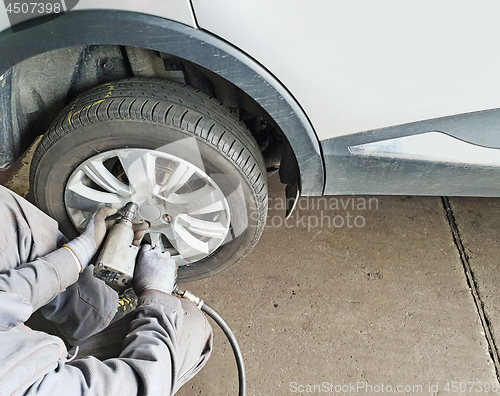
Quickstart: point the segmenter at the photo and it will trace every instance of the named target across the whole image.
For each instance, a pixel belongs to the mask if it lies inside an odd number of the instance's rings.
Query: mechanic
[[[0,395],[149,395],[160,396],[173,394],[203,367],[211,353],[212,341],[212,329],[202,313],[189,301],[179,299],[171,295],[175,284],[177,267],[170,255],[145,244],[139,252],[132,286],[138,297],[138,306],[136,310],[110,325],[118,304],[118,294],[102,281],[93,276],[93,265],[88,265],[104,239],[106,232],[105,218],[117,212],[115,207],[102,207],[88,224],[84,233],[69,243],[58,230],[57,223],[28,202],[0,185],[0,324]],[[79,345],[80,351],[76,359],[69,354],[61,338],[30,329],[24,323],[34,311],[40,308],[45,317],[55,323],[71,345]],[[136,244],[143,235],[145,226],[134,226]]]

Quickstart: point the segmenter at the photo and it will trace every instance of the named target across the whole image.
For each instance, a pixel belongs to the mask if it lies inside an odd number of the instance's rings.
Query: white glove
[[[107,206],[98,210],[93,216],[87,225],[85,231],[78,237],[67,243],[66,246],[73,252],[80,262],[81,266],[81,273],[89,265],[90,261],[97,251],[103,241],[106,234],[107,228],[105,220],[108,217],[116,213],[117,211],[116,207],[112,206]]]
[[[136,295],[139,296],[147,290],[154,290],[169,294],[171,294],[176,284],[177,274],[177,265],[168,252],[162,252],[159,247],[153,248],[147,244],[142,246],[138,256],[137,263],[135,269],[134,278],[132,284]]]

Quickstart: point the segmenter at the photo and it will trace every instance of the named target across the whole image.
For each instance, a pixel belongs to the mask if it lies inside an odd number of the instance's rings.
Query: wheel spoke
[[[174,193],[170,194],[166,200],[169,203],[177,205],[187,204],[193,202],[198,202],[201,200],[206,201],[206,197],[213,197],[214,191],[215,193],[215,188],[208,184],[205,185],[205,186],[198,190],[182,194],[178,194]]]
[[[85,227],[92,216],[93,212],[80,210],[71,208],[68,205],[67,208],[68,213],[72,218],[74,224],[77,229],[81,232],[85,231]]]
[[[83,166],[82,171],[93,181],[108,192],[117,194],[123,197],[128,197],[131,195],[130,188],[115,177],[104,165],[101,161],[89,161]]]
[[[94,212],[104,203],[109,203],[117,205],[122,204],[126,199],[116,194],[112,193],[103,192],[84,185],[80,176],[80,180],[75,180],[67,186],[67,193],[65,196],[65,205],[71,208],[90,212]]]
[[[162,186],[160,191],[164,197],[168,197],[170,194],[174,193],[180,189],[193,175],[195,171],[192,167],[187,164],[181,162],[177,164],[177,165],[174,171],[170,175],[167,180],[165,184]]]
[[[130,187],[133,190],[134,200],[137,204],[146,199],[156,192],[159,188],[156,183],[155,168],[155,163],[156,157],[149,152],[145,153],[141,150],[122,150],[118,156],[128,179]]]
[[[175,225],[176,241],[176,247],[179,252],[184,258],[189,260],[195,257],[201,253],[209,254],[210,250],[209,243],[197,238],[188,231],[184,226],[180,225]]]
[[[207,237],[221,239],[225,237],[226,231],[226,227],[220,222],[209,221],[198,219],[194,217],[187,215],[179,215],[177,218],[177,222],[190,231],[203,236]]]
[[[151,245],[154,247],[160,247],[163,252],[164,250],[164,246],[162,238],[162,233],[160,232],[149,232],[149,233],[151,240]]]
[[[198,204],[198,208],[187,212],[188,214],[195,215],[205,214],[217,212],[225,210],[226,208],[223,201],[221,200],[217,200],[219,201],[216,201],[206,205],[202,205]]]
[[[199,190],[183,194],[171,194],[166,201],[170,206],[171,210],[171,214],[175,215],[180,214],[186,214],[197,215],[217,212],[226,210],[225,199],[224,195],[212,186],[207,184]]]

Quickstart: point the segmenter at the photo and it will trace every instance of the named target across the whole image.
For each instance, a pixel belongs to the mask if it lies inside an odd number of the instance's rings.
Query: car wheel
[[[246,255],[255,245],[263,230],[267,214],[267,181],[264,162],[261,152],[244,124],[218,101],[190,87],[169,81],[154,79],[129,79],[99,86],[80,96],[64,109],[41,140],[34,154],[30,174],[31,188],[38,206],[59,222],[60,228],[70,239],[77,236],[85,227],[92,214],[102,205],[109,203],[121,208],[131,200],[139,205],[138,218],[149,222],[151,226],[146,237],[151,243],[169,251],[179,266],[179,281],[189,281],[204,278],[225,269]]]

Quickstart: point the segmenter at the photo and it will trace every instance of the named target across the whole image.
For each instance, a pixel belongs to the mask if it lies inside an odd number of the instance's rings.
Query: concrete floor
[[[275,176],[270,181],[270,208],[267,227],[261,240],[253,252],[236,266],[214,277],[182,286],[203,298],[224,317],[234,330],[245,355],[249,395],[280,395],[322,393],[339,394],[359,393],[374,394],[400,391],[407,395],[486,394],[486,383],[498,386],[496,362],[500,345],[500,273],[498,269],[500,242],[500,199],[451,198],[450,203],[459,235],[454,238],[440,197],[369,197],[354,198],[344,197],[302,198],[292,218],[285,225],[282,205],[283,189]],[[237,372],[230,346],[215,324],[214,352],[209,362],[199,375],[181,389],[178,395],[237,395]],[[29,161],[25,161],[11,179],[2,181],[16,191],[26,193],[26,168]],[[452,392],[455,380],[468,390]],[[472,289],[468,285],[467,270],[472,275]],[[463,245],[462,257],[457,247]],[[307,386],[320,385],[320,389]]]
[[[233,327],[245,353],[248,375],[249,395],[270,395],[307,394],[307,385],[328,383],[333,385],[360,384],[359,393],[375,394],[382,389],[367,386],[410,386],[405,394],[446,394],[446,382],[484,382],[498,384],[495,367],[485,335],[440,198],[418,197],[378,197],[378,210],[372,204],[372,210],[342,209],[317,211],[318,205],[325,209],[320,198],[304,199],[287,226],[275,227],[284,210],[274,209],[272,200],[268,226],[255,251],[237,266],[212,278],[190,284],[188,289],[201,295],[217,309]],[[452,199],[451,203],[470,256],[470,260],[492,332],[500,337],[500,311],[495,308],[500,300],[497,290],[500,229],[500,199]],[[229,347],[222,335],[216,333],[215,354],[202,373],[183,388],[181,394],[236,395],[235,369]],[[328,228],[326,219],[321,227],[296,226],[302,215],[313,225],[315,216],[346,217],[348,213],[365,218],[365,227]],[[282,196],[282,188],[273,177],[270,184],[271,198]],[[335,197],[326,197],[334,207]]]

